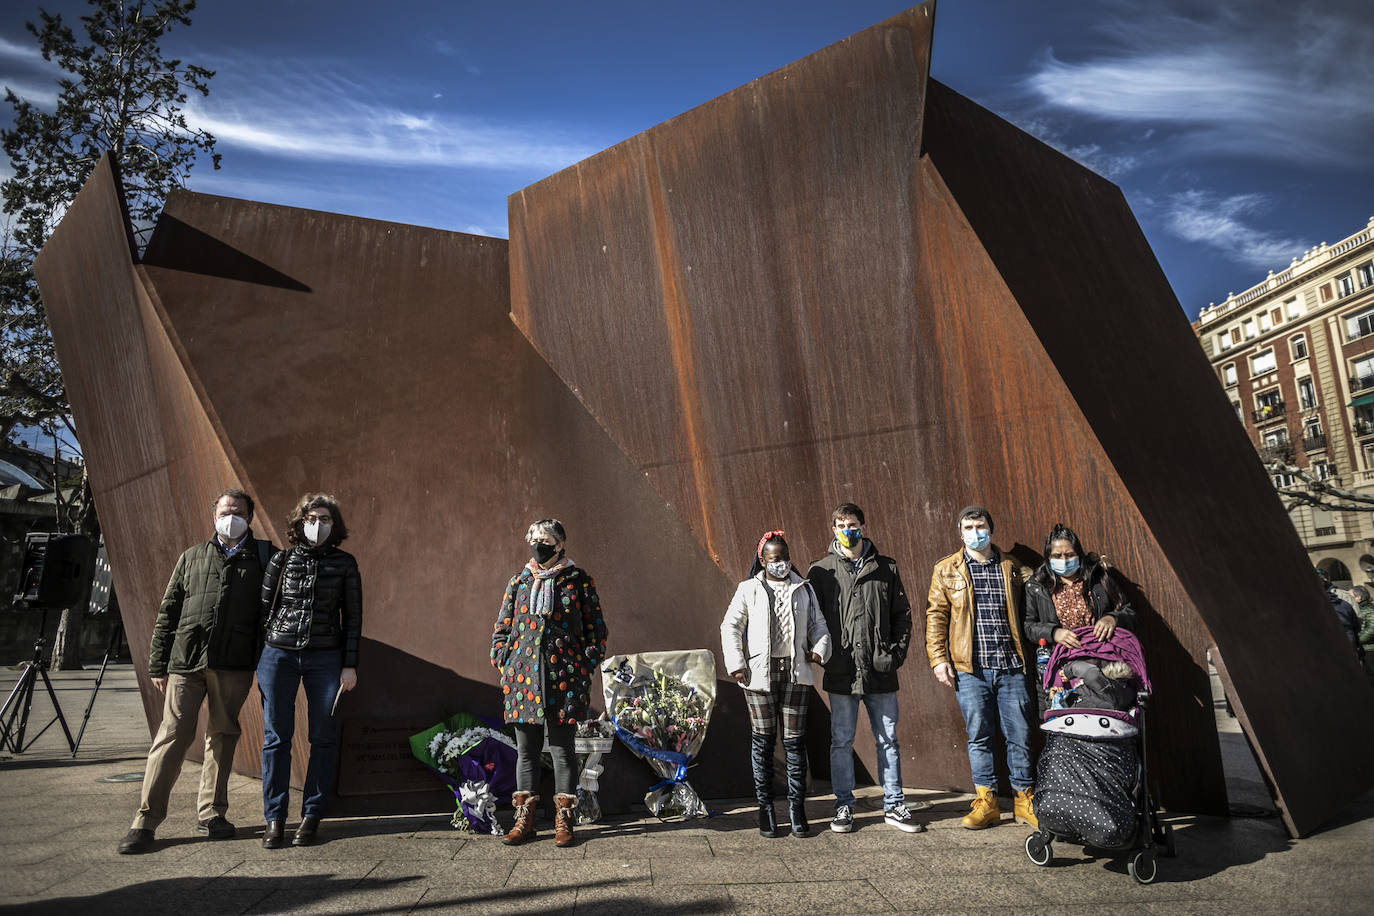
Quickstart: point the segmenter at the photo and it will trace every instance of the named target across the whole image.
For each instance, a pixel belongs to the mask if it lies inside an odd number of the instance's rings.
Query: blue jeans
[[[955,670],[957,700],[966,724],[970,766],[975,786],[996,787],[992,749],[993,730],[999,720],[1007,751],[1007,763],[1013,788],[1019,791],[1034,786],[1030,747],[1030,716],[1035,707],[1024,672],[987,670],[975,667],[971,674]]]
[[[310,753],[303,790],[302,816],[322,818],[327,797],[333,787],[337,758],[337,725],[330,712],[340,684],[343,657],[340,649],[292,650],[264,647],[257,670],[257,680],[263,703],[264,735],[262,754],[264,813],[266,821],[286,820],[297,692],[303,682],[307,701]]]
[[[859,701],[863,700],[875,739],[878,782],[883,786],[884,808],[889,809],[904,802],[897,737],[898,707],[897,693],[893,692],[856,695],[829,693],[831,718],[831,742],[830,755],[831,781],[837,807],[854,805],[853,787],[855,783],[852,747],[856,731]]]

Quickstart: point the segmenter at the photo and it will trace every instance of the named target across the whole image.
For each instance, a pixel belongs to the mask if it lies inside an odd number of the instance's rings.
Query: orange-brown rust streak
[[[663,299],[663,307],[679,405],[687,436],[690,463],[698,504],[696,515],[698,537],[714,563],[723,569],[720,555],[713,542],[713,529],[709,522],[710,509],[715,503],[714,496],[715,488],[704,451],[704,425],[696,369],[694,332],[688,302],[654,144],[652,137],[645,140],[644,167],[651,210],[656,262]]]

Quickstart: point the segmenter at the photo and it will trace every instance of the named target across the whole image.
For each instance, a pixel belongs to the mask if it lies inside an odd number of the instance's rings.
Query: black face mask
[[[540,565],[544,565],[558,553],[559,549],[556,545],[551,545],[540,542],[532,545],[532,556]]]

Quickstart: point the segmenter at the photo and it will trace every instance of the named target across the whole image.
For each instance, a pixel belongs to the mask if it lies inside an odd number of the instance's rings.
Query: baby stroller
[[[1054,839],[1128,856],[1128,872],[1139,884],[1150,884],[1157,876],[1157,855],[1175,855],[1172,826],[1160,824],[1156,803],[1150,792],[1145,750],[1146,717],[1151,688],[1139,642],[1127,631],[1118,628],[1105,643],[1096,639],[1090,626],[1074,630],[1083,647],[1056,646],[1046,667],[1042,687],[1048,689],[1056,683],[1070,688],[1067,707],[1047,709],[1041,727],[1047,738],[1038,763],[1034,810],[1040,828],[1025,839],[1026,856],[1039,867],[1050,864]],[[1104,669],[1118,677],[1104,677]]]

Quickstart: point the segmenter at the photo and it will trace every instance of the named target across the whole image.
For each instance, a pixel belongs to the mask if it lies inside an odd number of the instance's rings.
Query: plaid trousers
[[[808,702],[808,686],[795,683],[791,677],[792,661],[787,658],[773,658],[770,662],[770,689],[767,693],[749,690],[744,691],[748,707],[752,732],[769,736],[776,732],[776,723],[781,717],[783,738],[801,737],[805,731]]]

